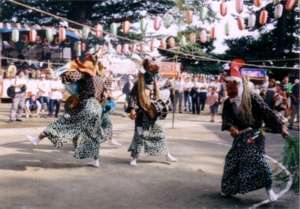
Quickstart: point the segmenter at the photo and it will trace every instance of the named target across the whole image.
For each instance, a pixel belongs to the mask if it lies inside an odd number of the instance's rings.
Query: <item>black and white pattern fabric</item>
[[[235,106],[229,99],[225,100],[222,115],[222,130],[227,130],[231,127],[237,128],[238,130],[243,132],[239,136],[234,139],[232,146],[225,159],[224,173],[222,179],[222,183],[221,188],[223,193],[229,195],[248,192],[265,187],[266,188],[271,188],[272,184],[272,172],[266,161],[264,156],[265,150],[265,137],[261,129],[263,127],[263,123],[275,133],[280,133],[282,129],[283,125],[282,121],[272,111],[264,102],[260,96],[253,94],[251,95],[252,113],[254,120],[252,124],[247,121],[242,121],[239,111],[235,111]],[[260,133],[254,140],[252,139],[255,132]]]

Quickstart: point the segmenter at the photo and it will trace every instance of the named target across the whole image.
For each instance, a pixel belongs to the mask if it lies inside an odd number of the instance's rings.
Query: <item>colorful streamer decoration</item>
[[[248,20],[248,27],[250,28],[254,28],[256,24],[256,15],[252,13],[252,14],[249,15]]]
[[[212,26],[210,32],[210,36],[211,40],[212,40],[216,39],[216,35],[215,26]]]
[[[46,31],[46,37],[48,42],[52,42],[54,39],[54,30],[51,28],[47,28]]]
[[[115,37],[117,35],[118,25],[117,23],[112,23],[110,27],[111,31],[111,32]]]
[[[37,31],[34,29],[30,29],[29,34],[29,42],[32,43],[36,42],[37,36]]]

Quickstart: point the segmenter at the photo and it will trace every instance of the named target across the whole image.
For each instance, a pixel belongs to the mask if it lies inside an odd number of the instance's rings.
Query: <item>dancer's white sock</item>
[[[172,162],[177,162],[177,159],[168,152],[166,156],[166,160]]]
[[[36,136],[27,135],[26,138],[34,145],[38,145],[38,144],[40,141],[38,137]]]
[[[272,201],[276,201],[278,199],[278,195],[271,189],[266,189],[267,195],[269,200]]]
[[[88,163],[88,165],[98,168],[100,166],[100,162],[98,158],[97,160],[93,160]]]
[[[114,139],[110,139],[112,140],[110,141],[112,145],[121,146],[123,145]]]
[[[129,162],[130,166],[137,166],[137,158],[133,158],[130,162],[130,164]]]

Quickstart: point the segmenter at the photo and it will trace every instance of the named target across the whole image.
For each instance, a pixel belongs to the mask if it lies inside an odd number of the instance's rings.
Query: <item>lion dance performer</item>
[[[166,160],[174,162],[178,160],[170,154],[167,147],[165,137],[162,129],[156,122],[158,118],[163,119],[166,117],[167,107],[162,101],[159,96],[159,87],[157,81],[158,74],[159,70],[158,66],[150,59],[145,59],[142,64],[143,66],[144,72],[140,72],[138,75],[138,79],[133,88],[130,94],[129,101],[128,109],[127,110],[130,114],[130,118],[135,121],[135,126],[133,139],[128,151],[131,152],[132,159],[130,162],[131,166],[137,166],[137,160],[141,152],[143,147],[145,153],[151,156],[155,156],[165,154]]]
[[[272,172],[264,157],[265,149],[265,137],[262,129],[264,121],[265,125],[276,133],[281,133],[284,137],[288,135],[287,129],[283,124],[283,123],[264,102],[260,96],[251,92],[249,86],[247,79],[241,77],[239,69],[243,60],[234,60],[231,65],[230,74],[226,79],[226,86],[229,98],[225,99],[222,115],[222,130],[228,130],[233,138],[234,138],[232,146],[227,155],[225,161],[224,172],[221,185],[221,196],[227,196],[234,195],[238,193],[245,193],[262,188],[266,189],[267,195],[270,201],[275,201],[279,197],[272,191]]]
[[[57,148],[61,147],[66,142],[73,142],[75,149],[74,157],[77,159],[91,159],[90,165],[98,168],[100,164],[99,159],[99,153],[100,143],[102,143],[104,139],[101,126],[102,120],[102,110],[101,103],[106,95],[104,95],[105,89],[105,80],[99,76],[99,69],[97,60],[92,54],[87,54],[85,57],[83,62],[77,59],[72,61],[63,67],[68,71],[62,73],[61,75],[63,82],[71,86],[76,83],[78,95],[73,95],[69,97],[66,103],[65,114],[54,122],[49,124],[43,132],[38,137],[28,136],[28,138],[35,146],[43,139],[47,137]]]

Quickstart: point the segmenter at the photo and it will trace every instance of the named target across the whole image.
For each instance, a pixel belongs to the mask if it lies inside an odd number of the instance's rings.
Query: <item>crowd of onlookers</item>
[[[10,121],[22,121],[21,116],[25,115],[26,118],[43,116],[50,117],[58,117],[62,100],[66,91],[59,77],[56,77],[50,68],[45,68],[41,70],[21,70],[17,71],[16,76],[6,76],[15,87],[16,93],[12,100],[12,105],[10,115]],[[162,78],[160,82],[161,91],[168,91],[169,110],[180,113],[200,114],[205,111],[210,113],[211,117],[211,122],[215,122],[215,115],[221,112],[221,107],[223,102],[226,97],[226,87],[224,78],[221,74],[217,76],[213,75],[195,74],[183,73],[175,78]],[[299,80],[296,78],[292,84],[287,76],[281,82],[266,77],[265,80],[257,82],[250,82],[251,91],[261,95],[269,107],[273,110],[288,124],[291,129],[294,125],[295,119],[299,122]],[[135,76],[128,75],[124,76],[110,74],[112,81],[112,89],[120,91],[128,98],[135,81]],[[26,85],[26,91],[22,91],[22,85]]]

